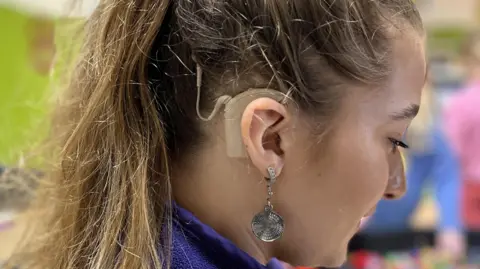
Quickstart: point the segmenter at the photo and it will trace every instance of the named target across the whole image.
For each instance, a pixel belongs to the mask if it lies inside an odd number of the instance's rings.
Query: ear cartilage
[[[241,130],[241,119],[243,115],[243,112],[249,103],[259,98],[270,98],[281,103],[286,103],[287,98],[284,93],[271,89],[266,88],[262,89],[250,89],[230,99],[225,105],[224,111],[226,148],[228,156],[234,158],[244,158],[248,157],[243,142]]]

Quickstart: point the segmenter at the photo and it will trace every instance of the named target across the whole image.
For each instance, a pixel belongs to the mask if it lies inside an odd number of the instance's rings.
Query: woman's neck
[[[189,162],[192,166],[175,169],[172,179],[174,198],[178,205],[193,213],[201,222],[211,227],[218,233],[231,241],[238,247],[263,264],[267,263],[274,255],[273,244],[266,244],[256,239],[251,231],[250,223],[254,213],[263,208],[265,193],[259,193],[263,189],[258,187],[258,180],[252,180],[253,175],[243,169],[244,164],[238,164],[239,161],[223,158],[215,158],[217,152],[214,148],[196,156],[196,160]],[[251,180],[251,184],[244,182]]]

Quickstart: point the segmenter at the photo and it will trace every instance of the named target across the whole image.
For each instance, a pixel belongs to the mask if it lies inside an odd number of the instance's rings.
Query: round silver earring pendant
[[[260,240],[266,242],[272,242],[278,240],[282,235],[284,231],[284,223],[283,219],[280,215],[275,212],[271,206],[266,206],[264,210],[253,217],[251,224],[252,230],[255,236]]]

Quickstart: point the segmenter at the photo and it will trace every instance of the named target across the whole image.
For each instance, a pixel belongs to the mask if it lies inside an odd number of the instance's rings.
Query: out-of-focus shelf
[[[435,229],[438,218],[438,210],[435,201],[432,197],[426,196],[417,208],[410,221],[412,228],[416,230],[426,230]]]

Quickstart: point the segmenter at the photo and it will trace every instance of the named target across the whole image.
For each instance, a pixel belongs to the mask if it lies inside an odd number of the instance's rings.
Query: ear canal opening
[[[265,150],[270,150],[274,152],[276,154],[280,156],[284,155],[284,152],[281,147],[281,138],[278,132],[272,131],[267,131],[263,137],[262,140],[262,144]],[[284,118],[280,118],[271,128],[268,129],[274,129],[274,127]]]

